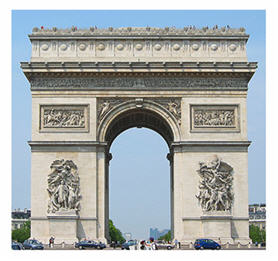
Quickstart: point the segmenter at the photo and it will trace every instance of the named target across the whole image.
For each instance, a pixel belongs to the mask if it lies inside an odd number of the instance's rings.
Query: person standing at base
[[[54,247],[54,238],[52,235],[49,240],[49,245],[50,249],[52,247]]]
[[[142,240],[140,243],[140,250],[145,250],[145,240]]]

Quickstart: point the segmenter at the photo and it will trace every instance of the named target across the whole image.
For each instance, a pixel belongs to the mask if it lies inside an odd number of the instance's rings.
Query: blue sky
[[[28,37],[34,26],[68,28],[73,25],[82,28],[88,28],[95,25],[98,27],[147,26],[163,27],[168,26],[182,27],[192,25],[199,27],[207,26],[212,27],[216,24],[220,26],[230,25],[230,27],[245,27],[247,32],[250,36],[247,46],[248,61],[258,61],[258,69],[249,84],[248,99],[248,139],[252,141],[249,151],[249,203],[260,203],[265,202],[265,11],[226,11],[222,10],[214,11],[165,10],[155,11],[138,10],[112,11],[107,10],[99,11],[21,11],[12,11],[12,208],[30,208],[30,149],[26,142],[31,139],[31,95],[28,82],[21,70],[19,65],[20,61],[30,61],[31,47]],[[113,157],[110,167],[110,216],[116,225],[124,232],[130,232],[137,237],[147,237],[150,226],[162,229],[170,227],[170,193],[169,164],[166,158],[168,151],[165,141],[156,133],[150,130],[142,128],[143,129],[131,129],[124,132],[113,142],[111,150]]]

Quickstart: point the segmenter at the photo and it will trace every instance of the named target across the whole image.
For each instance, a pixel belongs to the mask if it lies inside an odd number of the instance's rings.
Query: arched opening
[[[168,203],[168,227],[162,227],[158,222],[156,226],[153,220],[145,226],[151,226],[148,229],[152,227],[157,227],[160,229],[170,228],[173,233],[173,203],[173,185],[172,187],[173,171],[171,157],[169,157],[170,153],[170,146],[174,139],[174,135],[171,127],[167,121],[162,116],[155,112],[147,109],[135,108],[128,110],[121,113],[115,117],[110,121],[105,133],[104,139],[107,143],[107,156],[105,176],[106,185],[105,198],[105,208],[106,238],[109,238],[108,223],[110,215],[109,212],[109,197],[110,199],[109,191],[110,171],[109,167],[112,157],[114,140],[117,145],[117,138],[122,132],[125,137],[125,131],[134,133],[135,128],[142,128],[150,133],[151,131],[153,137],[160,140],[160,144],[165,144],[160,146],[164,147],[164,153],[158,153],[159,149],[155,148],[151,145],[150,151],[152,150],[164,159],[164,165],[168,174],[170,171],[170,176],[164,176],[164,183],[168,181],[168,192],[161,189],[160,193],[156,190],[155,195],[151,195],[150,198],[149,207],[156,202],[155,197],[160,197],[158,195],[163,193],[168,194],[168,199],[165,205]],[[148,141],[143,139],[141,140],[137,139],[133,145],[135,145],[133,152],[136,152],[136,144],[140,143],[141,145],[148,146]],[[132,168],[136,166],[126,158],[121,164],[126,164],[131,165],[126,172],[132,172]],[[138,194],[134,198],[134,203],[139,205],[141,213],[144,208],[142,203],[138,204],[139,199]],[[129,206],[122,208],[126,211],[135,211],[135,209]],[[124,198],[119,198],[120,203],[125,204]],[[154,187],[159,181],[155,182],[149,181]],[[144,229],[144,239],[149,235],[146,235],[146,227]],[[148,215],[148,208],[146,208],[145,215]],[[146,187],[149,186],[148,181],[145,181]],[[144,192],[147,193],[152,194],[151,190]],[[136,178],[130,181],[136,183]],[[152,173],[144,174],[144,176],[151,175]],[[161,136],[166,142],[162,142]],[[141,150],[141,154],[147,151]],[[139,164],[145,164],[141,160]],[[169,218],[169,207],[170,209],[170,221]],[[113,175],[117,175],[117,173],[110,173]],[[143,236],[143,234],[136,234],[139,236]],[[155,169],[159,172],[159,167]],[[167,163],[166,155],[169,161]],[[129,173],[125,173],[124,175],[129,175]],[[136,153],[140,153],[139,149]],[[145,182],[141,180],[141,184]],[[126,233],[130,231],[122,231]],[[121,189],[120,184],[118,189]],[[119,197],[123,195],[118,194]],[[120,136],[118,140],[121,140]],[[138,164],[137,160],[135,164]],[[134,137],[136,139],[135,134]]]
[[[121,133],[113,142],[109,151],[113,156],[113,160],[110,161],[109,172],[109,217],[122,233],[130,233],[131,237],[137,239],[144,239],[149,238],[150,228],[158,228],[158,230],[170,229],[170,188],[169,161],[165,158],[168,152],[168,147],[161,135],[147,128],[131,128]]]
[[[168,123],[158,114],[152,111],[144,109],[133,109],[122,113],[111,122],[106,132],[105,140],[108,144],[109,149],[113,141],[119,134],[128,129],[135,127],[140,128],[145,127],[153,130],[160,134],[165,140],[169,147],[174,138],[173,133]]]

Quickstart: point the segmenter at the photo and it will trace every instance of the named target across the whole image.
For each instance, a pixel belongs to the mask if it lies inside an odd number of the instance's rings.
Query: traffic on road
[[[251,244],[246,245],[246,246],[238,244],[221,244],[211,239],[205,238],[196,239],[195,242],[188,245],[181,245],[177,240],[171,241],[159,240],[155,240],[151,238],[147,240],[135,240],[137,239],[128,240],[124,243],[116,242],[112,242],[107,245],[105,243],[98,241],[85,239],[80,241],[73,244],[54,244],[54,239],[48,244],[43,244],[37,240],[33,238],[34,239],[28,239],[21,243],[14,241],[11,242],[11,246],[12,250],[55,250],[53,249],[62,250],[71,250],[75,249],[80,250],[105,250],[103,249],[110,250],[195,250],[204,250],[208,249],[215,250],[233,250],[248,249],[252,250],[256,249],[261,250],[265,249],[265,242],[261,243]]]

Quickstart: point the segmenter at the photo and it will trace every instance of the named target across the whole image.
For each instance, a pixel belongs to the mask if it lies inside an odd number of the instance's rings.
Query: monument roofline
[[[162,39],[191,39],[214,38],[220,39],[224,38],[247,39],[249,38],[249,35],[245,33],[245,28],[231,28],[228,26],[221,27],[215,26],[212,28],[205,27],[199,28],[194,27],[196,26],[189,26],[181,28],[171,27],[160,28],[156,27],[128,27],[112,28],[114,27],[104,28],[91,27],[88,29],[82,29],[74,26],[71,28],[59,29],[55,27],[51,28],[43,28],[42,26],[40,30],[38,27],[33,28],[32,33],[28,36],[32,40],[49,38],[54,39],[56,38],[61,39],[65,38],[78,39],[101,39],[134,38],[138,39],[142,38],[147,39],[153,39],[157,38]]]
[[[249,37],[245,32],[244,28],[219,27],[215,26],[212,28],[204,27],[200,29],[191,26],[182,28],[168,27],[163,28],[145,27],[129,27],[100,29],[93,27],[86,29],[78,29],[76,26],[69,29],[59,29],[55,27],[51,29],[45,28],[34,28],[32,34],[29,35],[32,46],[31,62],[49,61],[102,61],[124,61],[133,62],[137,60],[167,61],[179,61],[183,60],[190,61],[213,61],[247,62],[246,44]]]

